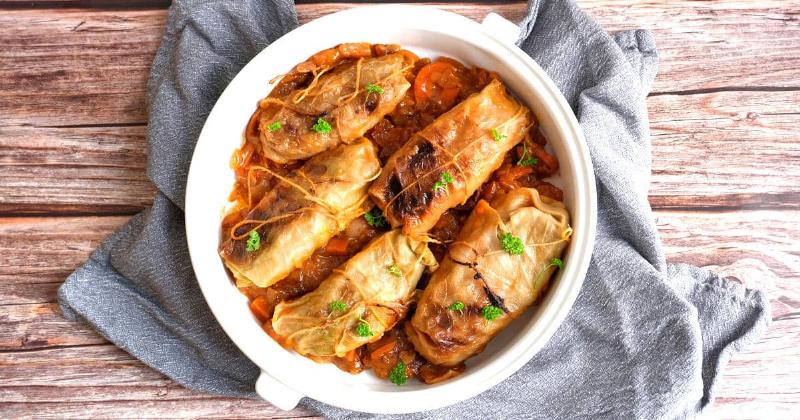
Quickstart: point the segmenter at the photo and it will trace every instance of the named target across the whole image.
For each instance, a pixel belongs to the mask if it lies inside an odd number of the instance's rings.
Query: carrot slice
[[[415,99],[418,104],[424,104],[430,101],[438,102],[443,108],[451,108],[455,103],[461,90],[461,85],[457,73],[459,68],[447,61],[436,61],[423,67],[416,76],[414,83],[414,91]]]
[[[348,255],[348,242],[346,239],[338,238],[334,237],[329,240],[325,247],[325,251],[329,254],[334,255]]]
[[[396,342],[394,339],[386,344],[378,348],[371,353],[370,356],[373,361],[378,361],[384,354],[388,353],[394,349]]]
[[[249,305],[251,310],[260,322],[265,323],[271,318],[271,314],[269,312],[269,306],[267,301],[265,297],[260,296],[253,300]]]

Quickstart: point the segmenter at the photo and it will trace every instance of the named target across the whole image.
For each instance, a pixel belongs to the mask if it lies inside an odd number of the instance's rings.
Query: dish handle
[[[505,44],[515,45],[520,35],[520,29],[518,25],[493,12],[487,15],[483,20],[481,24],[487,34],[488,35]]]
[[[283,384],[262,370],[255,384],[255,391],[259,396],[268,402],[282,410],[288,411],[293,409],[297,406],[299,402],[304,396]]]

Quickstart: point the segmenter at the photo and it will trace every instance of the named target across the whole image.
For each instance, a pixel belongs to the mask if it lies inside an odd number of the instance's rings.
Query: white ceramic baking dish
[[[386,5],[350,9],[323,17],[298,28],[271,44],[243,68],[222,94],[208,118],[197,143],[189,173],[186,197],[186,227],[189,250],[199,286],[216,318],[235,344],[262,370],[255,389],[264,399],[283,409],[291,409],[305,396],[342,408],[373,413],[399,413],[429,410],[453,404],[479,394],[505,379],[525,364],[547,342],[570,310],[583,282],[593,249],[596,215],[596,189],[591,162],[578,122],[564,98],[541,68],[515,45],[519,28],[497,15],[491,14],[480,24],[459,15],[429,7]],[[229,164],[231,154],[241,143],[245,126],[259,99],[267,95],[272,87],[268,81],[318,51],[345,42],[397,43],[425,58],[444,55],[497,72],[516,95],[532,109],[560,162],[561,169],[555,183],[563,188],[574,228],[573,240],[564,257],[565,269],[557,274],[552,287],[538,306],[528,311],[495,339],[482,354],[468,361],[466,374],[433,386],[410,381],[401,387],[377,378],[370,371],[355,376],[338,370],[335,366],[319,364],[284,349],[264,333],[248,308],[247,301],[230,280],[217,253],[220,236],[220,222],[235,178]]]

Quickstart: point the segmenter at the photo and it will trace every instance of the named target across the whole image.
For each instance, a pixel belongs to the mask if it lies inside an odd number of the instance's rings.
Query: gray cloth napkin
[[[647,198],[650,169],[650,144],[645,98],[657,69],[657,55],[651,33],[640,29],[609,36],[569,0],[531,1],[518,44],[539,63],[558,85],[579,117],[595,167],[599,202],[598,229],[594,255],[582,290],[571,313],[548,344],[524,368],[493,389],[454,406],[408,417],[465,418],[558,418],[562,417],[649,418],[692,417],[712,402],[720,371],[731,355],[756,339],[769,323],[768,301],[761,292],[745,289],[701,268],[666,263]],[[183,211],[185,182],[190,158],[200,130],[218,95],[244,64],[268,44],[298,25],[291,0],[178,1],[170,9],[166,33],[156,57],[148,84],[150,104],[148,173],[158,189],[154,204],[108,238],[58,291],[65,317],[86,321],[110,341],[186,387],[222,395],[252,397],[258,369],[238,351],[213,318],[196,284],[185,243]],[[336,418],[368,417],[306,399],[302,403],[324,415]]]

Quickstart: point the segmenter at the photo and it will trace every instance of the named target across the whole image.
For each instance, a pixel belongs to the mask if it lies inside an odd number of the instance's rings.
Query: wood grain
[[[653,146],[653,168],[650,201],[653,208],[720,208],[797,207],[800,203],[800,145],[797,129],[800,124],[800,91],[779,92],[721,92],[691,95],[661,95],[648,98]],[[145,127],[110,127],[44,128],[13,126],[0,128],[0,165],[4,166],[0,184],[0,213],[13,214],[61,213],[74,214],[132,214],[150,205],[154,189],[145,174],[146,156]]]
[[[15,82],[2,95],[10,100],[0,107],[0,115],[7,116],[5,123],[51,125],[144,123],[144,82],[163,29],[165,14],[164,10],[104,11],[38,10],[7,10],[0,18],[0,42],[7,47],[0,53],[0,77]],[[782,2],[764,2],[742,14],[743,3],[729,5],[713,2],[681,2],[669,5],[645,3],[638,7],[623,1],[587,1],[580,4],[609,31],[639,27],[651,28],[655,34],[661,56],[661,70],[653,92],[752,87],[799,87],[797,82],[800,71],[800,30],[795,9]],[[491,10],[518,21],[525,13],[525,4],[474,4],[440,3],[441,7],[479,20]],[[299,5],[299,13],[302,22],[354,5],[345,3]],[[50,109],[61,109],[59,113],[46,112]],[[41,91],[49,92],[48,96],[36,95]]]
[[[284,412],[262,401],[218,397],[178,388],[174,382],[148,367],[113,345],[103,345],[68,347],[18,353],[0,353],[0,380],[4,384],[0,393],[0,413],[5,418],[14,418],[35,413],[37,418],[46,412],[48,418],[83,417],[124,418],[162,417],[227,417],[231,416],[251,418],[289,418],[307,416],[308,412],[302,409]]]
[[[712,208],[717,207],[740,208],[748,207],[793,208],[800,206],[800,135],[797,128],[800,124],[800,91],[764,92],[722,92],[688,95],[661,95],[648,98],[653,156],[650,196],[651,205],[655,208]]]
[[[771,300],[775,321],[765,336],[748,351],[737,356],[726,370],[718,404],[728,407],[720,413],[756,416],[764,409],[748,409],[748,401],[769,401],[771,415],[789,414],[793,396],[800,395],[796,378],[800,371],[800,349],[796,345],[800,337],[800,292],[795,286],[800,279],[800,251],[795,243],[800,234],[800,210],[763,210],[738,212],[707,212],[657,211],[655,217],[669,261],[712,267],[717,271],[733,276],[748,286],[765,290]],[[35,298],[41,302],[0,306],[0,381],[8,386],[0,389],[0,401],[10,401],[15,414],[29,412],[33,402],[49,397],[44,407],[63,407],[69,413],[80,409],[80,403],[93,402],[85,409],[93,413],[124,413],[140,400],[152,401],[146,411],[154,416],[168,415],[173,410],[209,410],[219,402],[189,391],[176,391],[172,382],[131,358],[85,326],[67,321],[60,317],[50,291]],[[0,237],[17,242],[19,249],[2,248],[2,258],[24,262],[18,269],[31,273],[43,272],[53,279],[56,274],[46,267],[71,266],[82,260],[105,235],[125,221],[125,217],[74,217],[70,218],[13,218],[0,220]],[[236,416],[252,417],[259,414],[247,404],[225,399],[224,407],[235,409]],[[56,288],[59,283],[44,283],[34,274],[18,280],[17,286],[41,285]],[[73,251],[55,257],[49,252],[57,247]],[[14,296],[0,295],[0,301],[14,301]],[[11,274],[2,272],[0,280],[7,282]],[[187,403],[197,397],[206,403]],[[41,239],[52,237],[52,246]],[[769,381],[754,381],[753,378],[769,378]],[[154,399],[153,393],[164,395]]]
[[[152,202],[154,187],[145,174],[147,145],[144,126],[87,127],[58,128],[23,126],[0,127],[0,164],[3,168],[3,175],[0,179],[0,213],[13,214],[61,213],[72,214],[128,214],[140,211]]]
[[[63,320],[55,303],[57,286],[110,233],[151,202],[153,188],[145,174],[145,80],[164,27],[165,11],[142,6],[166,6],[165,0],[0,0],[0,128],[0,217],[0,268],[0,418],[97,417],[186,417],[291,418],[311,415],[300,408],[284,414],[265,402],[217,397],[184,389],[112,345],[87,326]],[[653,172],[650,199],[669,260],[710,267],[769,294],[775,323],[751,349],[736,355],[727,367],[710,418],[793,418],[800,395],[800,263],[800,107],[800,5],[796,2],[579,0],[579,4],[608,31],[645,27],[653,30],[661,57],[660,71],[648,102],[653,142]],[[525,2],[491,2],[437,3],[441,7],[479,20],[491,10],[516,21],[525,14]],[[349,3],[320,3],[298,6],[301,23],[354,5]],[[61,217],[18,217],[37,214]],[[108,9],[68,9],[100,6]]]
[[[26,298],[9,302],[10,296],[15,295],[30,296],[30,293],[16,291],[17,285],[46,284],[59,283],[81,263],[82,263],[107,235],[127,221],[128,217],[83,217],[79,218],[0,218],[0,282],[10,294],[4,293],[0,300],[9,303],[26,303]]]
[[[14,10],[0,16],[0,43],[8,47],[0,52],[0,79],[14,81],[0,96],[0,162],[4,172],[0,182],[0,214],[131,214],[149,205],[154,189],[144,174],[145,79],[163,27],[163,10],[105,11],[63,10]],[[652,203],[655,208],[793,206],[798,205],[798,165],[788,165],[786,174],[768,170],[780,162],[794,162],[800,159],[794,128],[798,125],[797,92],[726,91],[701,95],[665,94],[649,98],[655,150]],[[768,60],[762,54],[779,51],[788,30],[796,43],[800,38],[800,26],[795,24],[793,9],[765,11],[758,8],[740,18],[740,3],[724,6],[699,2],[699,8],[688,10],[683,2],[667,7],[651,4],[627,8],[625,13],[613,13],[625,3],[602,1],[583,2],[588,11],[611,30],[642,24],[654,28],[662,56],[662,70],[656,82],[671,85],[661,91],[710,88],[695,79],[690,86],[676,86],[698,75],[720,74],[735,90],[752,81],[741,78],[754,68],[746,60]],[[721,44],[706,38],[694,39],[696,32],[733,35],[730,21],[735,19],[745,26],[736,30],[751,44],[761,45],[737,52],[739,64],[714,64],[716,59],[726,59],[732,54],[711,52]],[[478,19],[493,9],[512,19],[520,19],[525,5],[518,4],[438,4],[443,7]],[[714,70],[687,67],[672,71],[669,66],[678,59],[669,52],[689,45],[693,48],[706,48],[704,61],[692,56],[693,65],[717,65]],[[794,54],[788,53],[780,60],[769,60],[770,65],[785,66],[778,72],[756,65],[763,75],[790,74],[790,78],[800,79],[800,66],[795,66]],[[300,6],[300,17],[305,21],[350,6],[331,3]],[[749,146],[743,157],[731,145],[734,141]],[[758,37],[746,32],[751,26],[760,28]],[[775,88],[765,80],[753,83]],[[725,42],[739,42],[731,35]],[[708,159],[694,159],[699,154]]]

